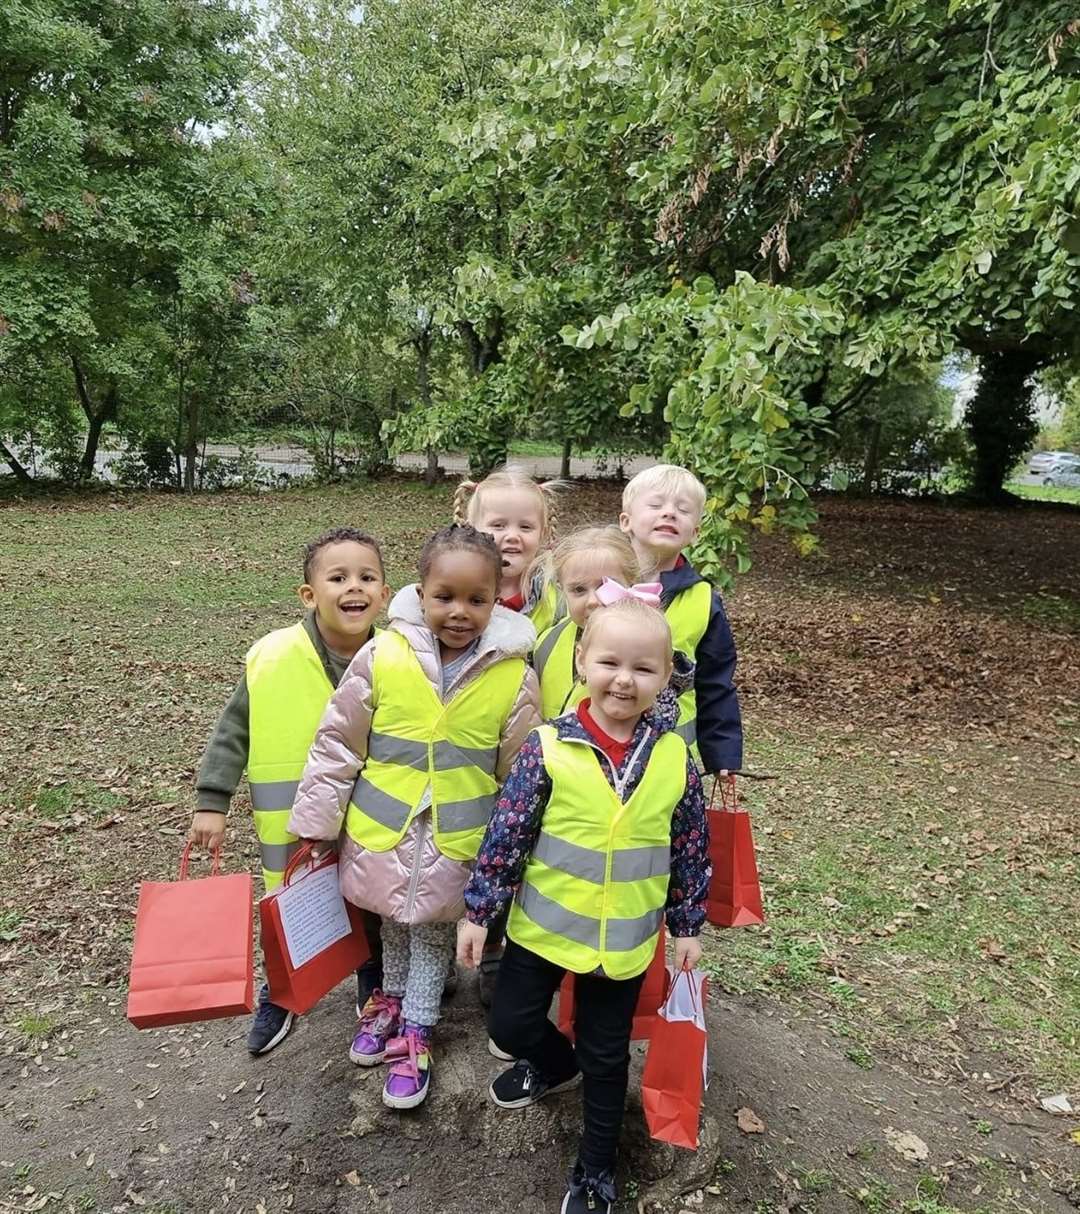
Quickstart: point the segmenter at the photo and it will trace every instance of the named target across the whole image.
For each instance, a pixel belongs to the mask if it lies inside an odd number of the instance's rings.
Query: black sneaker
[[[576,1162],[572,1171],[567,1192],[564,1198],[560,1210],[560,1214],[610,1214],[617,1196],[614,1183],[613,1173],[609,1171],[601,1172],[597,1178],[586,1177],[582,1164]]]
[[[247,1040],[247,1048],[252,1055],[266,1054],[282,1041],[289,1032],[295,1019],[294,1013],[271,1002],[267,985],[263,984],[260,990],[259,1003]]]
[[[357,984],[356,1013],[358,1020],[361,1016],[363,1007],[374,992],[382,987],[383,977],[381,964],[365,963],[356,973]]]
[[[519,1060],[511,1067],[498,1076],[489,1086],[488,1093],[492,1101],[500,1107],[508,1109],[524,1108],[547,1096],[576,1086],[581,1080],[580,1071],[562,1081],[553,1083],[524,1060]]]

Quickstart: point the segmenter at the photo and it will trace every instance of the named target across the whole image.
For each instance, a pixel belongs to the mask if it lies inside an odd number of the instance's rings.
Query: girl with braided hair
[[[428,1096],[432,1071],[432,1037],[448,967],[452,964],[455,924],[464,911],[463,891],[500,787],[526,735],[539,722],[537,678],[526,662],[536,634],[528,618],[496,605],[503,563],[492,538],[470,526],[453,524],[430,537],[420,554],[420,581],[399,591],[389,606],[389,626],[360,650],[345,673],[318,727],[287,827],[305,841],[339,839],[341,892],[348,901],[382,917],[383,985],[363,1005],[350,1050],[351,1061],[364,1067],[390,1062],[382,1101],[394,1110],[415,1107]]]

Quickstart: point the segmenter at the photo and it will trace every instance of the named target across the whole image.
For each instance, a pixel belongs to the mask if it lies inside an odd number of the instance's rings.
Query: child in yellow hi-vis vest
[[[489,1096],[500,1107],[517,1110],[584,1079],[584,1129],[562,1210],[567,1214],[609,1210],[615,1201],[614,1170],[628,1078],[630,1033],[638,994],[665,915],[678,967],[697,965],[710,875],[707,822],[700,778],[684,741],[654,705],[672,672],[671,631],[661,611],[641,600],[646,591],[625,590],[625,596],[590,615],[576,653],[590,695],[575,708],[529,734],[507,779],[465,892],[467,918],[459,933],[458,959],[467,966],[480,962],[488,926],[510,908],[506,945],[488,1023],[493,1042],[518,1061],[490,1085]],[[548,1019],[549,1003],[567,971],[575,973],[575,1045]]]
[[[584,685],[577,676],[575,652],[588,618],[601,603],[597,593],[604,582],[610,579],[628,587],[640,579],[639,565],[631,544],[614,525],[580,528],[559,541],[550,556],[551,570],[566,608],[567,615],[539,635],[533,655],[533,665],[540,681],[542,714],[545,719],[553,718],[574,707],[587,693]]]
[[[492,536],[500,553],[501,567],[498,604],[528,617],[539,635],[557,621],[560,606],[555,585],[550,582],[545,558],[555,537],[557,496],[564,483],[559,481],[538,482],[520,465],[508,464],[478,481],[462,480],[454,495],[454,521],[469,524]],[[480,1003],[489,1007],[502,953],[504,924],[492,924],[479,977]]]
[[[320,536],[305,547],[300,598],[308,610],[303,622],[272,632],[255,643],[247,654],[245,670],[208,740],[197,778],[197,807],[188,836],[194,844],[211,849],[223,840],[227,811],[243,775],[247,772],[266,889],[279,883],[296,841],[287,829],[288,812],[318,724],[332,693],[355,654],[371,637],[375,619],[389,600],[381,551],[373,536],[352,528],[338,528]],[[252,1054],[265,1054],[285,1038],[293,1022],[293,1013],[273,1003],[265,984],[246,1045]],[[367,925],[373,960],[358,973],[358,1002],[363,1002],[372,984],[378,985],[378,920],[370,915]]]
[[[429,1093],[432,1070],[431,1038],[446,974],[452,962],[455,924],[464,911],[462,892],[502,782],[528,732],[539,721],[537,679],[525,661],[536,637],[529,619],[496,606],[502,559],[490,535],[455,524],[432,535],[420,553],[420,582],[398,592],[389,608],[390,625],[357,655],[330,702],[316,735],[288,827],[305,840],[340,840],[340,886],[346,900],[382,916],[383,985],[363,1007],[350,1050],[351,1061],[365,1067],[391,1061],[382,1096],[387,1107],[402,1109],[419,1105]]]

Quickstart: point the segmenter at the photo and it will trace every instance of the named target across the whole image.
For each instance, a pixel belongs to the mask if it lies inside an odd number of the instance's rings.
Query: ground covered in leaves
[[[759,537],[752,571],[730,596],[747,730],[747,766],[778,778],[743,785],[755,829],[769,921],[765,929],[710,934],[712,1081],[697,1155],[649,1144],[632,1103],[623,1158],[625,1208],[945,1214],[952,1210],[1066,1211],[1080,1204],[1080,1114],[1048,1115],[1039,1100],[1064,1093],[1080,1109],[1080,836],[1080,515],[1051,507],[990,514],[913,503],[822,501],[821,554],[802,561],[777,537]],[[0,744],[6,848],[0,890],[0,1210],[283,1211],[557,1209],[578,1106],[571,1095],[518,1115],[497,1112],[481,1094],[492,1070],[470,984],[446,1007],[434,1097],[415,1116],[392,1118],[346,1058],[350,993],[342,987],[266,1060],[247,1058],[240,1021],[138,1034],[123,1021],[124,984],[138,879],[172,872],[201,746],[255,636],[295,619],[300,544],[329,525],[363,524],[384,538],[393,582],[408,580],[420,541],[449,514],[450,491],[395,482],[359,489],[193,499],[133,495],[7,503],[0,512],[1,671],[8,704]],[[595,486],[575,491],[562,514],[566,524],[613,517],[618,491]],[[231,820],[230,862],[254,867],[253,834],[242,797]]]

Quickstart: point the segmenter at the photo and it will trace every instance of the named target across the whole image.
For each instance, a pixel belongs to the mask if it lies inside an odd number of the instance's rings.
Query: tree
[[[414,351],[415,381],[401,384],[403,399],[416,399],[417,408],[400,413],[393,435],[396,448],[440,449],[464,444],[480,472],[505,456],[510,427],[506,408],[492,408],[491,372],[501,366],[512,335],[519,291],[511,278],[498,271],[509,240],[506,218],[514,202],[494,173],[458,189],[456,151],[443,134],[450,126],[469,125],[485,105],[498,99],[506,86],[499,64],[531,44],[550,20],[561,18],[581,24],[594,14],[593,5],[512,0],[493,5],[474,0],[374,0],[359,12],[349,0],[280,0],[270,41],[270,69],[261,90],[262,138],[271,149],[292,219],[282,255],[299,268],[318,247],[321,271],[334,295],[338,317]]]
[[[107,0],[92,6],[36,0],[11,0],[0,13],[0,338],[0,361],[8,368],[53,356],[67,365],[74,397],[86,420],[80,474],[92,475],[102,429],[139,405],[148,385],[160,384],[154,331],[189,250],[219,219],[223,196],[207,190],[205,164],[211,154],[209,132],[232,112],[246,67],[247,18],[226,0]]]
[[[980,355],[1017,353],[1048,363],[1076,351],[1080,250],[1074,134],[1080,103],[1077,24],[1065,3],[897,0],[888,6],[803,0],[790,4],[707,5],[701,0],[642,0],[610,8],[604,34],[589,41],[559,29],[543,51],[516,64],[507,103],[457,135],[476,180],[499,179],[508,195],[518,194],[504,274],[521,283],[569,278],[578,306],[566,309],[562,335],[574,348],[637,355],[636,386],[628,395],[627,413],[664,409],[672,433],[667,453],[696,467],[711,490],[700,556],[711,573],[746,564],[746,524],[789,526],[802,546],[811,516],[803,491],[825,450],[829,420],[889,369],[942,358],[960,346]],[[1013,375],[1008,389],[1022,394],[1024,379]]]

